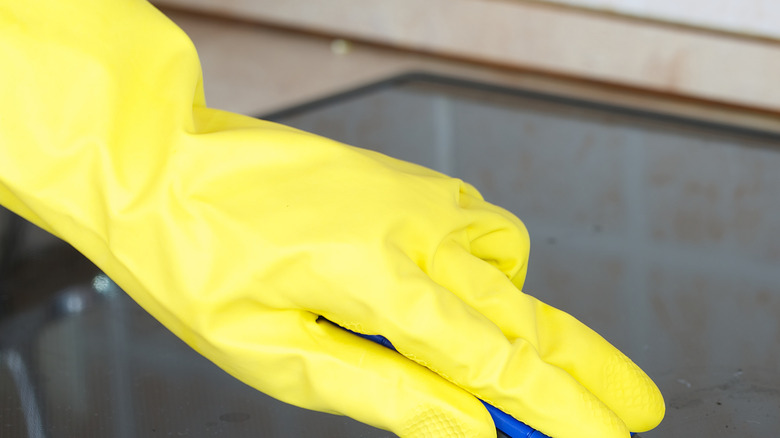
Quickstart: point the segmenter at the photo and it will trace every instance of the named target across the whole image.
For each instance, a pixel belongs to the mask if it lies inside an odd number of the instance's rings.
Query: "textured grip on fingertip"
[[[586,405],[591,418],[595,419],[595,424],[599,424],[612,435],[618,436],[616,435],[627,433],[628,431],[624,422],[611,410],[606,407],[603,402],[589,393],[585,392],[582,395],[584,404]]]
[[[464,425],[455,418],[445,413],[429,408],[423,408],[414,413],[403,429],[401,436],[405,438],[467,438],[471,436],[467,431]]]
[[[631,412],[647,412],[651,415],[659,418],[663,416],[664,404],[662,396],[649,376],[630,359],[618,351],[608,362],[605,368],[605,378],[608,383],[607,387],[609,394],[615,394],[615,399]]]

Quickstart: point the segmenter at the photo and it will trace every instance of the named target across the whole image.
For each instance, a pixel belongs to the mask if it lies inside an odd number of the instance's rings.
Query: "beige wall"
[[[538,0],[543,2],[588,8],[600,11],[624,14],[631,16],[651,19],[749,35],[780,39],[780,3],[775,0],[617,0]]]
[[[327,2],[308,0],[235,0],[228,2],[213,0],[157,0],[156,4],[232,17],[297,30],[379,44],[390,47],[483,65],[548,74],[711,102],[764,110],[780,114],[780,87],[776,79],[780,76],[780,42],[660,23],[652,20],[644,21],[613,14],[601,14],[537,2],[501,0],[397,0],[390,2],[379,0],[334,0]]]

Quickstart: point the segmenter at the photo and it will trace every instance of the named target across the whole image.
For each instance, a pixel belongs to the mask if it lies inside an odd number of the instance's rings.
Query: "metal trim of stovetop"
[[[264,114],[258,114],[257,118],[272,121],[276,121],[358,98],[380,91],[414,83],[446,86],[490,93],[498,95],[528,99],[577,108],[615,114],[625,117],[648,120],[707,130],[716,133],[741,136],[760,141],[777,141],[780,145],[780,133],[732,124],[721,123],[694,117],[683,116],[613,104],[520,88],[516,88],[468,79],[421,71],[411,71],[337,93],[301,104]]]

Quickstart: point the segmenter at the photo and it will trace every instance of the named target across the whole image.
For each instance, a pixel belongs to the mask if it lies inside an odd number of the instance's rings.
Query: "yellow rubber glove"
[[[40,0],[1,2],[0,19],[0,202],[75,246],[118,282],[135,300],[193,348],[242,381],[281,400],[308,408],[346,415],[406,437],[494,437],[492,420],[475,395],[555,438],[616,438],[654,427],[663,417],[664,405],[659,391],[645,374],[607,342],[573,318],[520,292],[525,273],[529,241],[523,224],[508,212],[484,202],[471,186],[428,169],[267,122],[206,108],[203,97],[199,62],[191,42],[174,24],[143,0]],[[403,355],[366,341],[320,319],[319,315],[357,332],[386,335]]]

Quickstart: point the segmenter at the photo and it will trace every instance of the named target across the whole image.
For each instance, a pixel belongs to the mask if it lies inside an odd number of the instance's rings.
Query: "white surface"
[[[211,0],[155,0],[162,6],[192,9],[204,13],[221,15],[363,42],[377,43],[406,51],[431,54],[444,58],[579,79],[683,97],[780,112],[780,90],[776,78],[780,76],[780,42],[737,37],[603,14],[582,12],[573,8],[558,8],[536,2],[469,0],[396,0],[392,2],[377,0],[333,0],[324,6],[311,0],[234,0],[230,2]],[[308,80],[316,81],[319,75],[305,69]],[[229,44],[223,44],[221,50],[228,50]]]
[[[772,0],[538,0],[543,2],[564,4],[652,19],[750,35],[780,39],[780,2]]]

